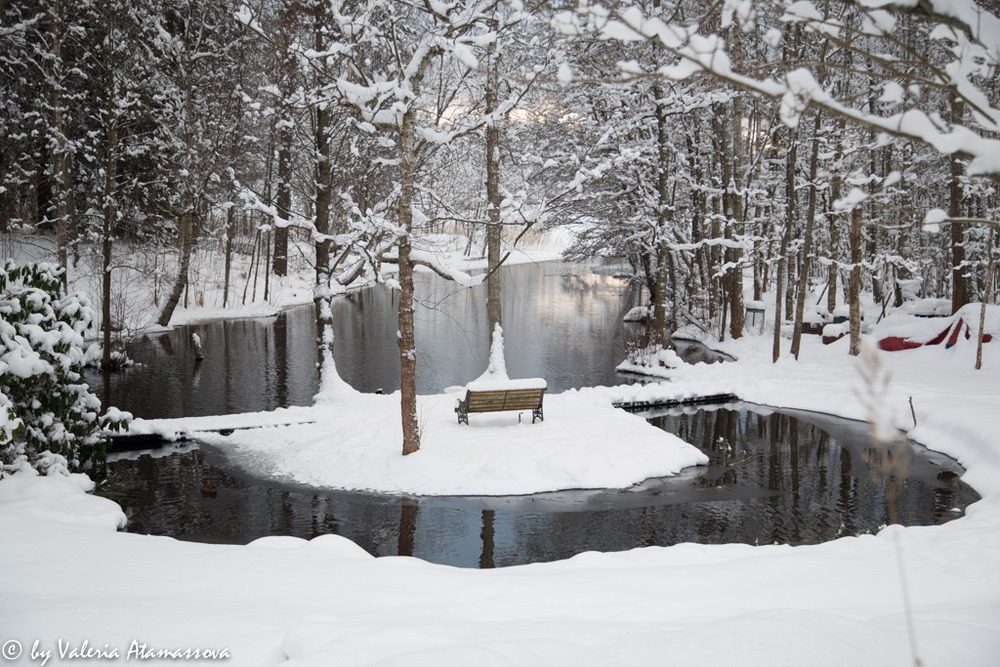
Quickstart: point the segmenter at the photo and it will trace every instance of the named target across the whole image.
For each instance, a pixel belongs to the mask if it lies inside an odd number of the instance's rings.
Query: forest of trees
[[[0,232],[8,238],[51,238],[56,260],[71,276],[80,255],[95,256],[103,269],[103,322],[111,322],[111,286],[124,255],[142,252],[170,258],[159,318],[165,326],[186,292],[192,250],[203,245],[219,249],[228,298],[233,256],[261,253],[275,276],[288,272],[290,237],[310,244],[318,305],[343,289],[377,279],[383,263],[398,266],[405,453],[419,448],[414,387],[412,267],[421,263],[456,278],[420,247],[419,238],[442,233],[468,237],[469,252],[488,255],[492,267],[525,231],[571,225],[576,237],[571,256],[624,256],[651,296],[654,344],[685,324],[736,339],[744,334],[745,293],[756,301],[773,292],[783,319],[794,324],[791,352],[797,356],[803,322],[849,305],[852,352],[858,352],[861,292],[868,292],[883,311],[914,295],[950,299],[952,312],[973,301],[995,301],[993,261],[1000,175],[1000,6],[993,0],[890,2],[871,0],[641,0],[635,5],[484,0],[5,0],[0,5]],[[496,273],[490,274],[491,322],[501,322]],[[784,343],[776,326],[774,358]]]

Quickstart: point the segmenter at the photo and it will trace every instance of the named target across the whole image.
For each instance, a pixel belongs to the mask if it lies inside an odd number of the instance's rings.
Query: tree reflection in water
[[[962,469],[944,456],[914,448],[906,475],[888,473],[870,446],[865,424],[811,414],[778,412],[757,406],[735,405],[719,409],[674,410],[648,414],[651,422],[700,447],[710,458],[709,465],[686,470],[674,478],[650,480],[632,489],[573,491],[513,497],[405,497],[315,489],[251,477],[233,468],[219,451],[206,447],[154,458],[147,455],[111,461],[109,495],[123,504],[130,519],[129,530],[200,541],[244,543],[266,535],[295,535],[306,539],[329,532],[346,536],[374,555],[413,555],[433,562],[484,568],[566,558],[587,550],[612,551],[685,542],[714,543],[737,542],[807,544],[873,531],[890,521],[910,525],[934,524],[954,518],[979,496],[958,479]],[[199,491],[206,481],[218,489],[214,497],[206,497]]]

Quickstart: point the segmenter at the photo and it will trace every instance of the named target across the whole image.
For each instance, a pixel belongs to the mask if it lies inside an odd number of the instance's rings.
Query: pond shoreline
[[[119,488],[123,471],[163,469],[150,478],[156,486],[131,497],[114,495],[131,516],[129,529],[196,541],[241,544],[269,535],[291,535],[307,539],[332,532],[348,537],[374,555],[415,555],[425,560],[464,567],[482,567],[480,551],[492,553],[491,567],[561,559],[586,551],[618,551],[653,544],[667,546],[684,540],[716,545],[730,542],[812,544],[848,534],[874,532],[885,521],[878,508],[879,491],[867,489],[870,474],[856,469],[859,454],[824,454],[824,435],[766,406],[730,405],[713,408],[677,408],[666,419],[676,426],[695,418],[710,425],[683,434],[697,438],[713,463],[685,470],[670,478],[651,478],[626,488],[580,489],[496,496],[449,496],[326,489],[247,469],[233,447],[205,442],[178,458],[166,453],[143,463],[140,453],[127,454],[110,464]],[[835,469],[847,462],[847,468],[829,478],[828,484],[850,479],[852,511],[876,511],[873,520],[841,514],[848,506],[809,516],[798,507],[796,486],[816,486],[805,481],[816,472],[783,470],[776,479],[765,462],[751,463],[758,454],[733,457],[717,447],[716,435],[735,438],[737,449],[744,451],[735,428],[750,438],[792,430],[816,442],[807,449],[801,439],[796,456],[803,462],[819,455],[822,469]],[[913,483],[943,496],[917,510],[914,517],[936,515],[931,524],[961,516],[944,510],[974,502],[979,497],[953,479],[935,481],[935,463],[923,464]],[[176,530],[161,522],[174,515],[186,517]],[[199,490],[204,481],[218,490],[208,497]],[[761,417],[728,417],[761,408]],[[749,512],[740,522],[725,518],[733,513]],[[858,453],[860,444],[832,444]],[[777,465],[788,465],[788,443]],[[188,489],[172,497],[161,488]],[[834,508],[844,501],[833,497],[824,504]],[[487,519],[494,527],[492,534],[482,532]],[[406,530],[413,533],[409,542],[398,539]],[[921,525],[928,521],[910,518],[903,523]],[[840,429],[856,428],[858,424],[844,423]],[[784,506],[787,518],[773,512]],[[512,533],[520,536],[515,544],[508,541]],[[354,517],[370,517],[361,524]],[[916,498],[911,487],[906,498]],[[767,488],[781,479],[779,488]]]

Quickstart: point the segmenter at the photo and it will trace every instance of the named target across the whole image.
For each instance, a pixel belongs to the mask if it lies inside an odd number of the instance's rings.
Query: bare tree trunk
[[[725,220],[718,233],[714,233],[716,224],[713,220],[713,237],[733,239],[738,231],[742,231],[742,203],[737,181],[740,176],[742,157],[742,144],[741,131],[742,105],[734,99],[732,108],[728,109],[723,105],[716,105],[713,126],[719,138],[722,184],[721,213]],[[739,266],[742,255],[741,250],[727,246],[724,251],[719,252],[719,260],[727,266],[721,281],[722,302],[721,300],[722,316],[721,338],[725,339],[726,322],[729,322],[730,335],[734,338],[742,337],[744,322],[742,283],[742,270]]]
[[[821,125],[821,116],[818,112],[815,119],[812,152],[810,159],[810,186],[806,219],[806,225],[799,279],[798,284],[794,330],[791,348],[792,355],[798,360],[799,357],[805,305],[809,286],[809,278],[814,227],[817,204],[817,191],[816,182],[818,169],[819,147],[819,136]]]
[[[329,129],[331,122],[331,110],[326,105],[316,105],[315,110],[314,147],[315,151],[315,229],[319,237],[315,242],[315,284],[314,301],[317,313],[319,363],[322,370],[326,354],[333,360],[332,312],[329,301],[331,242],[329,238],[332,195],[331,189],[332,171],[330,152]],[[326,3],[316,3],[313,16],[314,24],[314,47],[318,53],[323,51],[328,9]],[[282,189],[288,179],[283,175],[280,154],[286,146],[286,137],[281,133],[279,153],[278,199],[283,198]],[[282,216],[286,216],[290,207],[290,189],[288,207],[284,209],[279,208]]]
[[[789,147],[786,156],[786,201],[785,205],[786,213],[785,229],[782,235],[780,244],[776,285],[774,327],[772,350],[772,361],[777,362],[780,357],[781,339],[781,329],[784,321],[783,312],[783,304],[785,292],[788,281],[788,244],[793,232],[796,214],[795,185],[795,166],[797,159],[797,144],[795,140],[794,131],[789,129]]]
[[[330,217],[332,200],[331,183],[332,171],[330,153],[329,129],[331,124],[331,110],[327,105],[320,104],[315,107],[316,187],[315,200],[315,229],[322,238],[316,242],[316,278],[318,287],[324,288],[329,285],[330,269],[331,242],[328,237],[331,227]],[[314,15],[314,48],[319,52],[324,51],[324,37],[328,26],[327,4],[321,2],[315,4]],[[321,75],[325,77],[325,70]]]
[[[952,313],[956,312],[969,302],[969,289],[968,280],[964,274],[966,270],[963,265],[965,261],[964,236],[964,228],[961,224],[951,223],[950,228],[952,271]],[[949,159],[950,165],[950,182],[949,217],[955,218],[961,217],[962,213],[961,203],[962,193],[961,177],[963,173],[962,162],[953,154]],[[951,112],[951,119],[953,123],[960,123],[963,115],[963,102],[955,96],[952,103]]]
[[[990,225],[990,231],[988,241],[988,247],[987,268],[985,285],[983,291],[982,302],[980,311],[979,334],[977,338],[977,355],[975,367],[976,370],[981,370],[982,366],[983,338],[985,334],[985,329],[987,305],[990,299],[994,276],[994,250],[996,229],[996,225]]]
[[[292,144],[291,116],[284,111],[278,123],[278,154],[276,208],[283,222],[287,224],[291,214]],[[282,277],[287,276],[288,227],[284,225],[274,224],[274,248],[272,269],[275,275]],[[319,148],[319,132],[326,134],[326,128],[317,127],[317,148]],[[323,115],[323,119],[317,118],[325,121],[326,112],[318,109],[317,116]]]
[[[291,203],[291,142],[290,131],[282,130],[280,140],[281,144],[278,157],[278,181],[276,201],[276,208],[283,221],[287,223],[290,217]],[[273,272],[276,276],[282,277],[287,276],[288,270],[287,258],[288,248],[288,226],[275,224],[274,229]]]
[[[231,286],[231,278],[233,243],[233,237],[235,233],[235,206],[230,206],[227,212],[225,231],[224,285],[223,304],[223,308],[227,307],[228,303]]]
[[[904,265],[895,265],[895,273],[892,284],[893,300],[893,305],[898,308],[904,304],[904,294],[901,285],[901,281],[908,281],[912,279],[913,275],[909,268]],[[904,221],[900,219],[900,224],[906,231],[901,231],[896,240],[895,252],[898,256],[903,257],[910,255],[913,250],[911,233],[913,229],[912,222],[908,228]]]
[[[704,192],[698,190],[693,193],[695,205],[692,213],[691,228],[691,239],[697,246],[695,253],[695,259],[696,271],[700,279],[703,294],[707,297],[707,312],[703,313],[711,319],[711,282],[709,266],[709,252],[700,243],[704,238],[704,217],[707,212],[707,199]],[[699,132],[696,127],[694,137],[688,137],[688,154],[691,172],[694,176],[695,182],[705,182],[706,176],[703,172],[703,161],[694,148],[698,143]]]
[[[499,120],[495,118],[486,127],[486,191],[488,211],[487,240],[488,272],[487,285],[487,310],[489,339],[492,345],[493,333],[497,325],[502,326],[502,311],[501,278],[498,268],[501,256],[502,229],[500,208],[502,201],[500,186],[500,143]],[[499,103],[499,59],[496,54],[496,42],[491,42],[488,51],[489,64],[487,74],[486,101],[486,114],[495,113]]]
[[[193,127],[194,117],[191,83],[187,78],[184,83],[185,87],[184,124],[185,162],[189,176],[183,197],[183,210],[180,217],[180,255],[178,272],[173,289],[165,304],[157,323],[164,327],[168,326],[173,313],[187,289],[189,277],[190,262],[194,241],[195,205],[191,172],[194,161],[194,132]],[[191,72],[189,67],[186,71]]]
[[[710,301],[709,306],[711,318],[714,324],[715,317],[719,314],[720,306],[723,310],[726,304],[720,301],[720,294],[724,291],[722,281],[717,277],[723,262],[723,254],[721,246],[712,244],[709,251]],[[725,180],[727,157],[727,143],[724,139],[726,130],[725,125],[722,121],[724,111],[716,105],[712,123],[713,131],[713,144],[716,149],[713,157],[718,157]],[[723,237],[724,229],[721,220],[724,210],[723,195],[711,194],[711,200],[712,214],[710,228],[710,238],[719,239]],[[719,173],[720,164],[713,162],[711,166],[712,173]],[[724,179],[721,185],[722,189],[726,189],[726,183]],[[720,337],[724,338],[724,328],[720,332]]]
[[[400,191],[397,211],[398,223],[403,233],[398,245],[399,282],[400,288],[398,343],[400,353],[402,450],[404,456],[420,451],[420,434],[417,413],[416,374],[416,349],[414,323],[414,298],[413,265],[410,254],[413,229],[413,211],[416,170],[416,107],[410,104],[402,115],[398,138]],[[408,73],[410,86],[415,100],[419,94],[422,80],[429,65],[439,52],[436,48],[426,51],[415,70]]]
[[[316,283],[321,289],[329,286],[331,245],[329,235],[331,227],[330,218],[332,197],[331,188],[331,169],[328,130],[330,122],[330,113],[328,109],[316,108],[316,135],[315,140],[317,153],[315,210],[315,229],[321,237],[315,244],[316,266]]]
[[[838,295],[839,267],[836,261],[832,261],[828,267],[827,292],[827,310],[831,315],[836,308]],[[839,254],[840,238],[840,214],[833,213],[829,216],[830,226],[830,259],[836,260]],[[830,201],[835,202],[840,199],[842,187],[842,177],[836,172],[831,179],[831,190]]]
[[[319,365],[321,375],[320,382],[321,388],[333,378],[327,377],[330,372],[337,374],[334,358],[334,348],[335,344],[333,314],[330,295],[324,295],[314,300],[315,315],[317,330]]]
[[[669,197],[670,152],[667,119],[662,86],[657,83],[652,88],[655,99],[657,126],[657,218],[655,248],[656,265],[655,270],[654,316],[648,344],[665,346],[669,340],[667,312],[669,304],[669,291],[670,285],[668,268],[669,248],[669,227],[672,222]]]
[[[797,284],[797,279],[798,259],[797,255],[791,255],[787,258],[784,312],[784,319],[790,322],[794,322],[794,316],[795,296]]]
[[[736,95],[732,104],[732,114],[729,125],[727,135],[732,144],[732,166],[729,179],[726,184],[728,201],[727,214],[730,220],[727,226],[727,237],[733,240],[744,232],[745,213],[742,190],[743,180],[743,111],[742,98]],[[729,294],[730,324],[730,333],[732,338],[737,339],[742,337],[745,323],[745,309],[743,291],[742,249],[738,247],[727,247],[725,252],[726,262],[729,267],[726,280]],[[732,31],[735,52],[739,50],[739,31]]]
[[[755,239],[754,244],[753,283],[753,301],[761,301],[766,290],[767,277],[766,260],[765,241],[761,239]],[[755,216],[759,221],[762,217],[759,205],[755,210]],[[759,236],[766,238],[771,235],[766,231]],[[769,199],[773,199],[773,194]]]
[[[297,20],[296,15],[303,7],[299,2],[282,2],[280,39],[284,40],[279,48],[282,54],[278,75],[280,79],[279,90],[281,91],[280,112],[272,131],[277,133],[278,155],[278,180],[276,198],[276,207],[279,215],[286,221],[290,218],[291,198],[293,126],[293,119],[288,100],[295,88],[297,63],[291,45],[288,41],[295,33]],[[288,228],[275,226],[273,262],[272,266],[274,274],[282,277],[287,275]],[[325,26],[326,18],[323,8],[316,7],[314,17],[314,38],[317,51],[322,49],[322,31]]]
[[[787,230],[782,233],[779,252],[778,263],[778,269],[776,278],[775,313],[773,325],[772,354],[772,362],[775,363],[779,360],[781,353],[781,333],[783,321],[781,306],[781,302],[783,298],[785,284],[787,279],[786,274],[787,259],[785,256],[787,252],[788,238]]]
[[[158,320],[158,324],[164,327],[168,326],[173,313],[185,292],[188,284],[188,276],[193,245],[194,209],[193,199],[189,191],[184,196],[184,209],[180,219],[180,256],[178,272],[172,291],[166,302]]]
[[[850,308],[850,355],[857,356],[861,353],[861,316],[860,301],[861,279],[862,245],[862,208],[859,204],[852,212],[850,234],[850,241],[851,261],[852,265],[849,282],[849,292],[848,296]]]
[[[264,255],[265,260],[264,265],[265,274],[264,283],[264,293],[263,298],[266,303],[269,299],[270,291],[270,282],[273,265],[273,261],[271,241],[273,235],[270,231],[264,235],[265,244]]]
[[[258,227],[255,232],[253,243],[251,247],[250,267],[247,273],[247,277],[242,296],[242,304],[245,305],[248,292],[253,275],[257,260],[257,250],[259,246],[260,228]],[[256,290],[256,284],[253,289]]]
[[[410,256],[410,237],[413,219],[412,210],[414,191],[415,167],[415,109],[410,108],[404,113],[400,137],[400,195],[398,213],[399,223],[405,234],[399,244],[399,272],[400,292],[398,341],[401,367],[401,413],[403,440],[402,449],[404,456],[416,452],[420,449],[420,435],[417,415],[416,378],[416,350],[414,324],[414,299],[413,266]]]
[[[52,175],[50,180],[52,189],[57,240],[58,264],[64,270],[62,278],[64,290],[68,283],[68,232],[70,176],[68,148],[65,123],[64,104],[62,93],[63,63],[62,56],[62,42],[64,25],[63,4],[60,0],[56,0],[50,6],[50,33],[51,41],[50,52],[53,64],[51,97],[53,142],[52,151]]]
[[[111,312],[112,239],[116,214],[116,194],[118,130],[111,108],[115,95],[109,95],[105,122],[107,134],[106,141],[105,181],[104,196],[102,240],[102,308],[103,342],[102,367],[106,370],[111,368],[112,327]],[[112,78],[114,74],[109,72],[108,77]]]

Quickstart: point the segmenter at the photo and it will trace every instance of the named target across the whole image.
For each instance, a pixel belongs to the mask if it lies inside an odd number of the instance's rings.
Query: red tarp
[[[898,336],[892,336],[882,339],[878,343],[879,348],[886,351],[897,351],[916,348],[926,345],[938,345],[944,342],[947,350],[955,345],[962,333],[966,340],[970,340],[972,336],[970,329],[961,317],[951,324],[929,341],[922,343]],[[984,334],[983,343],[991,342],[992,334]]]

